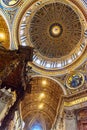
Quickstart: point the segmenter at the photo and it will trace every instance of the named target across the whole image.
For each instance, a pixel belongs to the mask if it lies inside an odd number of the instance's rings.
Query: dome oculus
[[[60,24],[56,23],[55,23],[51,25],[49,29],[50,36],[54,37],[52,38],[57,38],[62,34],[63,30],[62,26]]]

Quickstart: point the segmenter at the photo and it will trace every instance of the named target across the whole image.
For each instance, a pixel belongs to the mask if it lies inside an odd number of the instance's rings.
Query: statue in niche
[[[15,110],[18,108],[20,102],[24,97],[26,92],[30,92],[31,88],[31,83],[30,85],[31,77],[27,77],[27,73],[26,70],[28,71],[32,67],[30,67],[26,64],[30,61],[32,61],[33,52],[33,48],[26,46],[28,47],[25,47],[19,46],[18,50],[12,50],[14,51],[3,49],[5,48],[0,48],[0,89],[4,89],[2,88],[9,89],[10,87],[11,91],[15,91],[17,96],[16,99],[15,103],[14,104],[9,111],[7,115],[4,119],[0,128],[0,129],[4,130],[7,124],[8,125],[10,121],[11,120],[13,119]],[[28,70],[26,69],[28,68]]]

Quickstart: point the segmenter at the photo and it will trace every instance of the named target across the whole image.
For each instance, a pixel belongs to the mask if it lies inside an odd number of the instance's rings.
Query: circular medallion
[[[73,73],[69,75],[66,81],[66,86],[71,89],[76,89],[82,86],[84,82],[84,78],[83,74],[76,72],[78,73]]]

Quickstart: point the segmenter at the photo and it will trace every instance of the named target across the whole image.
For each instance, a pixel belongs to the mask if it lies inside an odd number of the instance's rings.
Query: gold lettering
[[[84,97],[70,102],[64,102],[64,106],[72,106],[83,102],[87,101],[87,97]]]

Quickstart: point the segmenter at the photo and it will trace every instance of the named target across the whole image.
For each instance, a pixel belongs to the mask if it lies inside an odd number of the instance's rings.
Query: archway
[[[33,130],[37,128],[37,130],[41,129],[42,130],[44,129],[45,130],[51,129],[53,123],[56,117],[56,112],[59,105],[60,100],[62,95],[64,95],[64,91],[63,90],[58,83],[51,79],[46,77],[36,76],[38,77],[32,77],[31,85],[32,84],[31,94],[26,94],[24,99],[22,103],[22,107],[21,107],[23,119],[25,123],[25,130],[28,130],[29,127],[29,130]],[[45,126],[46,126],[46,128],[42,128]]]

